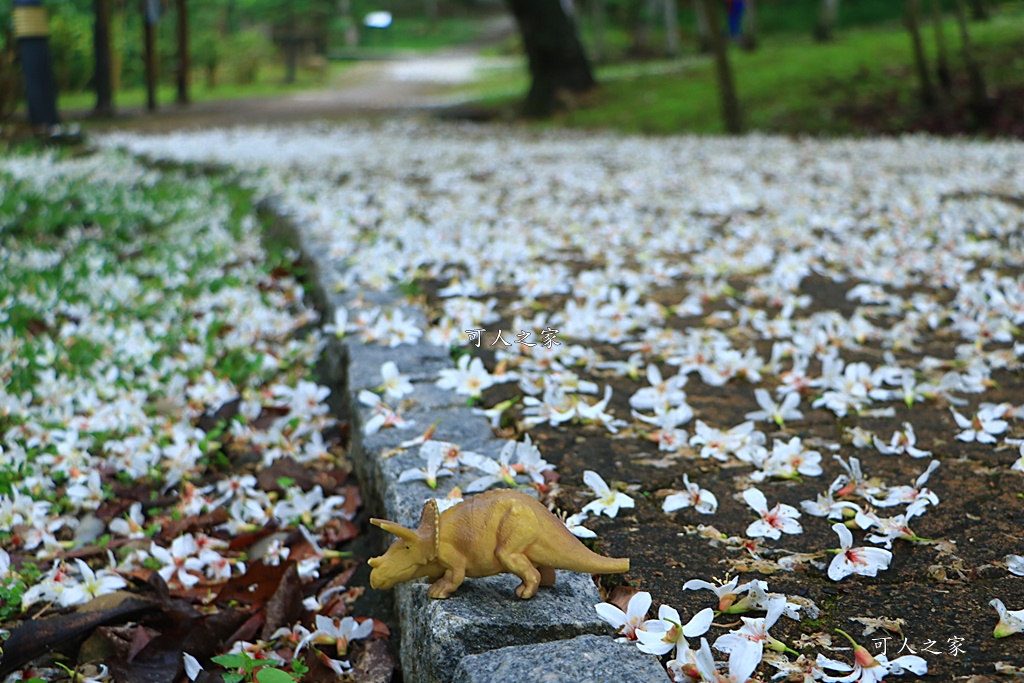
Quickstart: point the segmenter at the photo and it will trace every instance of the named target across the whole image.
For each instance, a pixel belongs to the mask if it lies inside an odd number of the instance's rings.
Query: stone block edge
[[[350,388],[351,366],[362,361],[361,344],[329,336],[317,370],[318,381],[331,389],[330,405],[335,415],[350,424],[349,458],[361,483],[364,504],[371,513],[396,519],[407,518],[409,508],[422,506],[422,493],[404,484],[400,489],[395,476],[386,476],[382,454],[379,450],[365,448],[356,389]],[[274,233],[296,249],[308,269],[305,290],[324,320],[333,320],[335,310],[349,298],[334,291],[333,284],[345,270],[328,259],[329,245],[320,244],[283,209],[279,197],[267,197],[258,204],[257,210],[274,219]],[[443,668],[456,673],[455,678],[442,681],[431,674],[428,659],[430,649],[424,642],[410,643],[406,635],[424,636],[423,629],[414,628],[414,615],[402,607],[410,604],[410,600],[396,594],[403,672],[407,683],[448,683],[456,679],[466,660],[499,650],[508,651],[521,649],[526,653],[537,646],[547,644],[565,644],[566,652],[581,638],[599,638],[595,633],[607,634],[611,631],[595,622],[579,625],[575,634],[564,634],[564,627],[552,620],[549,631],[560,635],[548,640],[496,648],[479,653],[469,654]],[[495,441],[487,419],[479,415],[476,424],[464,426],[474,429],[480,442]],[[575,590],[581,602],[593,604],[599,599],[595,588],[590,591],[579,589]],[[617,683],[645,683],[651,679],[645,676],[641,678],[618,677]],[[452,391],[453,398],[447,411],[465,405]],[[402,438],[411,438],[428,425],[418,425]],[[384,293],[383,297],[395,302],[400,300],[398,293]],[[403,346],[394,350],[396,356],[403,355]],[[423,313],[412,307],[402,307],[417,312],[422,320]],[[615,646],[614,641],[607,639],[608,647]],[[385,538],[380,551],[385,549],[387,542]],[[412,586],[405,586],[405,592],[412,591]],[[447,366],[455,367],[449,358]],[[445,653],[434,653],[442,658]]]

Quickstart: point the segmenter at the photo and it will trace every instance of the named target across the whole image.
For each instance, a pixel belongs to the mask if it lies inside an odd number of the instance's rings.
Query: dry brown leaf
[[[817,564],[824,554],[823,553],[795,553],[782,557],[777,560],[778,564],[783,570],[790,571],[794,571],[799,565],[806,564]]]
[[[867,636],[881,629],[897,634],[903,637],[903,633],[902,629],[906,624],[905,620],[901,618],[875,617],[850,617],[849,620],[865,626],[862,635]]]
[[[389,683],[394,675],[395,665],[394,659],[390,653],[385,642],[381,640],[369,640],[362,644],[354,654],[352,669],[350,673],[355,683]]]
[[[1024,667],[1019,667],[1006,662],[999,661],[1001,662],[996,662],[994,666],[996,673],[1004,675],[1012,675],[1019,676],[1024,675]]]
[[[817,648],[832,649],[832,644],[833,640],[831,635],[827,633],[820,633],[804,634],[800,635],[792,646],[799,649],[812,648]]]
[[[755,571],[763,575],[771,575],[776,573],[782,569],[777,563],[772,561],[753,558],[736,558],[725,560],[730,573],[738,573]]]

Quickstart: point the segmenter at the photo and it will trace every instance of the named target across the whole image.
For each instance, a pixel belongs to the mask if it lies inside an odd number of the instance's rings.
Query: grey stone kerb
[[[531,600],[521,600],[512,593],[520,579],[510,575],[468,580],[446,601],[427,598],[427,583],[411,582],[394,588],[401,638],[401,663],[406,683],[452,683],[456,681],[507,681],[509,671],[516,671],[515,681],[572,682],[586,680],[612,680],[597,672],[581,679],[578,668],[551,667],[557,661],[595,662],[619,661],[616,683],[643,683],[666,680],[665,671],[655,658],[613,642],[608,625],[599,619],[593,606],[601,599],[589,575],[558,571],[555,586],[544,588]],[[394,453],[399,443],[422,433],[429,425],[438,422],[433,438],[460,444],[463,448],[497,457],[504,442],[495,438],[485,417],[475,415],[458,394],[434,386],[439,369],[455,366],[446,350],[424,343],[387,348],[331,336],[321,359],[321,381],[332,387],[332,407],[339,416],[349,421],[351,432],[350,456],[361,482],[364,500],[372,513],[414,528],[426,499],[444,496],[455,485],[465,486],[471,478],[464,476],[441,479],[435,492],[421,482],[398,484],[400,471],[423,465],[416,449]],[[353,297],[333,291],[345,264],[330,257],[334,245],[318,243],[312,233],[282,217],[277,223],[283,237],[299,249],[310,272],[308,287],[325,320],[333,320],[334,311]],[[380,367],[387,359],[395,362],[402,373],[409,375],[415,391],[403,405],[402,416],[417,423],[411,430],[387,429],[365,436],[361,427],[370,413],[355,399],[359,392],[381,384]],[[366,300],[385,306],[399,306],[401,297],[392,293],[363,293]],[[403,313],[423,324],[423,311],[403,306]],[[393,540],[383,532],[379,532],[381,552]],[[262,208],[282,216],[273,200]]]

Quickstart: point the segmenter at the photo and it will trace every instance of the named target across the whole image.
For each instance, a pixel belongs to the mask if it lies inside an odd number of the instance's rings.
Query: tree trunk
[[[99,116],[111,117],[114,112],[112,88],[112,70],[110,20],[110,0],[94,0],[95,21],[94,28],[94,80],[96,92],[96,102],[94,113]]]
[[[745,4],[745,8],[742,20],[742,45],[745,50],[750,51],[756,50],[758,42],[757,11],[757,5],[756,0],[746,0]]]
[[[937,98],[935,90],[929,73],[920,32],[920,15],[919,0],[905,0],[905,22],[912,41],[912,48],[921,91],[920,95],[922,103],[929,108],[935,105]]]
[[[115,3],[111,9],[111,90],[114,97],[120,89],[123,68],[123,46],[125,39],[125,22],[126,8],[123,4]]]
[[[285,38],[285,53],[286,59],[285,84],[291,84],[295,83],[296,78],[298,55],[298,43],[296,21],[294,10],[290,9],[287,21],[287,34]]]
[[[675,57],[679,55],[680,49],[680,42],[679,25],[677,5],[677,0],[663,0],[663,4],[665,28],[665,43],[666,53],[671,57]]]
[[[727,43],[723,35],[719,18],[718,0],[698,0],[698,4],[703,5],[703,11],[707,19],[712,51],[714,53],[724,127],[728,133],[735,134],[742,132],[742,125],[740,111],[732,76],[727,50]]]
[[[940,4],[940,0],[930,0],[930,12],[936,46],[936,54],[937,58],[936,73],[939,84],[947,95],[951,93],[952,87],[952,80],[944,31],[943,20]]]
[[[593,37],[594,37],[593,56],[596,61],[602,61],[607,56],[605,42],[606,23],[605,0],[589,0],[589,6]]]
[[[237,8],[237,0],[228,0],[226,8],[226,17],[225,22],[229,35],[235,35],[240,30],[238,13]]]
[[[425,14],[429,27],[433,30],[437,25],[439,15],[438,4],[438,0],[425,0]]]
[[[345,21],[344,42],[346,47],[352,48],[358,46],[359,42],[359,36],[357,23],[352,11],[352,4],[351,0],[339,0],[338,7],[338,13]]]
[[[815,33],[815,39],[819,42],[831,42],[834,38],[835,27],[838,19],[839,4],[839,0],[823,0],[820,6],[819,19]]]
[[[177,0],[177,32],[178,67],[177,80],[177,104],[187,105],[190,101],[189,86],[191,66],[188,15],[188,0]]]
[[[980,66],[975,58],[973,48],[969,34],[964,0],[956,0],[955,9],[961,37],[961,50],[969,78],[971,107],[976,123],[980,127],[987,125],[991,117],[993,108],[989,100],[983,75]]]
[[[650,57],[653,53],[652,46],[656,20],[658,0],[644,0],[638,3],[639,13],[635,22],[633,53],[641,57]]]
[[[712,43],[710,33],[709,22],[705,5],[702,0],[693,0],[693,6],[696,23],[698,46],[698,51],[703,54],[711,53],[712,49]]]
[[[990,15],[988,5],[985,0],[971,0],[972,7],[973,19],[978,21],[987,20]]]
[[[156,42],[156,24],[158,8],[158,4],[152,0],[143,0],[141,4],[143,19],[143,36],[144,50],[143,54],[147,96],[147,111],[153,111],[157,109],[158,60]]]
[[[596,85],[590,66],[578,37],[576,27],[559,0],[508,0],[510,8],[517,21],[527,57],[531,79],[531,86],[523,106],[523,114],[530,117],[541,117],[548,116],[565,103],[565,96],[590,92]]]

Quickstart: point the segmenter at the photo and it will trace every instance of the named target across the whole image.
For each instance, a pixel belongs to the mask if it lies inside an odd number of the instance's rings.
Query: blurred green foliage
[[[816,44],[808,31],[799,37],[767,36],[757,52],[731,51],[737,90],[750,128],[771,133],[827,135],[906,130],[921,113],[913,78],[913,67],[907,34],[900,25],[847,28],[834,43]],[[591,102],[556,119],[558,124],[639,133],[665,134],[679,132],[722,133],[717,87],[710,58],[689,57],[638,64],[608,65],[597,70],[602,89]],[[1024,28],[1024,6],[1014,12],[1010,5],[990,21],[971,24],[971,36],[992,92],[1021,87],[1024,70],[1024,50],[1020,47]],[[511,106],[516,100],[516,90],[507,86],[507,78],[495,78],[490,90],[479,85],[478,95],[485,104]],[[965,96],[964,72],[959,57],[960,39],[952,18],[948,16],[945,27],[950,53],[958,56],[953,62],[955,85],[961,98]],[[925,49],[934,64],[934,45],[928,40]]]
[[[427,17],[428,0],[189,0],[193,81],[208,88],[258,83],[271,65],[280,67],[284,60],[283,49],[289,38],[299,38],[299,67],[322,68],[323,60],[313,56],[352,52],[354,33],[360,50],[432,49],[471,41],[479,35],[479,17],[503,10],[501,0],[447,0],[438,3],[438,20]],[[50,16],[50,40],[57,84],[62,94],[86,91],[90,87],[93,67],[93,0],[45,0]],[[646,0],[602,0],[606,18],[602,42],[605,47],[602,61],[606,63],[637,57],[659,56],[665,38],[660,10]],[[140,0],[109,0],[112,8],[113,72],[114,88],[121,93],[144,85]],[[821,0],[757,0],[758,31],[761,37],[794,34],[810,36],[817,23]],[[901,22],[904,3],[898,0],[841,0],[837,30]],[[161,82],[173,84],[177,66],[174,0],[163,0],[164,14],[158,26]],[[5,53],[8,73],[11,69],[11,2],[0,1],[0,87],[5,84]],[[696,39],[692,0],[678,0],[679,22],[684,52],[692,52]],[[594,0],[575,0],[584,43],[592,46],[595,40],[591,9]],[[390,10],[396,19],[388,30],[366,29],[361,18],[375,10]],[[991,5],[1016,5],[1022,0],[988,0]],[[509,39],[505,51],[518,50],[518,41]],[[956,0],[941,0],[944,8],[951,11]]]

